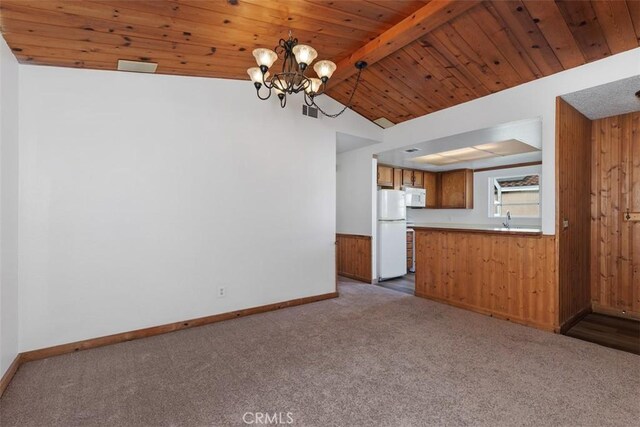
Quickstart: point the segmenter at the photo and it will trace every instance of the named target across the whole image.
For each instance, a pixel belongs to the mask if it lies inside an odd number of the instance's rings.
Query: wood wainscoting
[[[631,317],[640,319],[640,222],[625,221],[625,212],[640,212],[640,112],[627,114],[593,121],[592,134],[593,144],[592,149],[593,165],[591,207],[591,296],[594,311],[617,316]]]
[[[338,275],[348,277],[360,281],[370,283],[372,282],[372,259],[371,236],[347,234],[336,234],[337,267],[336,265]]]
[[[556,215],[558,270],[558,313],[560,325],[567,328],[591,309],[590,274],[590,239],[591,215],[590,211],[591,179],[591,121],[558,96],[556,106]]]
[[[493,316],[542,329],[558,331],[557,302],[556,242],[555,236],[516,234],[505,235],[467,231],[416,229],[416,296],[432,299]]]

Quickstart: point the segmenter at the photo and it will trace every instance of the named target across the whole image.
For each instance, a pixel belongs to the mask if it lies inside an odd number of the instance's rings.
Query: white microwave
[[[406,207],[417,208],[422,208],[426,207],[426,189],[420,188],[404,187],[405,195],[405,203]]]

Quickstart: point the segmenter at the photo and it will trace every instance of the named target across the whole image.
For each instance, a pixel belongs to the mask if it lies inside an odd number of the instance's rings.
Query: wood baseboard
[[[430,296],[419,292],[415,292],[415,296],[431,300],[474,312],[503,320],[505,320],[524,325],[551,332],[558,332],[559,328],[553,325],[534,322],[529,320],[519,318],[494,312],[478,307],[466,304]]]
[[[18,354],[13,361],[5,373],[0,380],[0,397],[1,397],[18,370],[20,366],[23,362],[20,354]]]
[[[282,309],[338,297],[338,291],[330,293],[296,299],[245,309],[173,323],[147,328],[91,339],[40,349],[25,352],[20,354],[20,363],[25,363],[31,361],[62,355],[68,353],[134,340],[214,323],[240,317]]]
[[[596,302],[592,302],[592,312],[611,316],[615,317],[626,318],[636,320],[640,320],[640,312],[636,312],[628,310],[623,311],[622,309],[618,309],[607,306],[603,306]]]
[[[338,274],[339,276],[348,278],[365,283],[372,284],[372,281],[367,278],[366,278],[348,273],[343,272],[339,272]]]
[[[564,334],[570,329],[583,318],[583,317],[592,312],[591,306],[589,306],[584,308],[564,322],[560,327],[559,333]]]

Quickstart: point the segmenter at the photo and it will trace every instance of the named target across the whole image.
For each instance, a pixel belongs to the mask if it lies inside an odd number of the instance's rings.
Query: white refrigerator
[[[377,205],[377,259],[378,281],[401,276],[407,274],[406,261],[406,211],[405,192],[397,190],[378,190]]]

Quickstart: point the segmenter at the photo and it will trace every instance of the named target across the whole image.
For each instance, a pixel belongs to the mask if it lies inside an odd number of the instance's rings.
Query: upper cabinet
[[[425,189],[427,198],[425,208],[473,209],[473,169],[463,169],[444,172],[434,172],[395,168],[383,165],[377,165],[377,186],[399,190],[405,186]]]
[[[423,188],[423,171],[407,170],[402,170],[402,184],[405,186],[415,187],[419,188]]]
[[[425,171],[423,174],[423,187],[426,191],[426,208],[438,208],[438,184],[437,186],[438,178],[438,174],[434,172],[429,172]]]
[[[402,180],[403,182],[403,170],[398,168],[394,168],[393,171],[393,181],[394,183],[393,188],[396,190],[401,190],[403,185]]]
[[[470,169],[461,169],[440,173],[440,208],[459,209],[473,209],[473,171]]]
[[[382,165],[378,165],[377,170],[377,185],[384,187],[394,187],[394,169],[391,167]]]
[[[424,188],[424,173],[421,171],[413,171],[413,187],[422,188]]]

